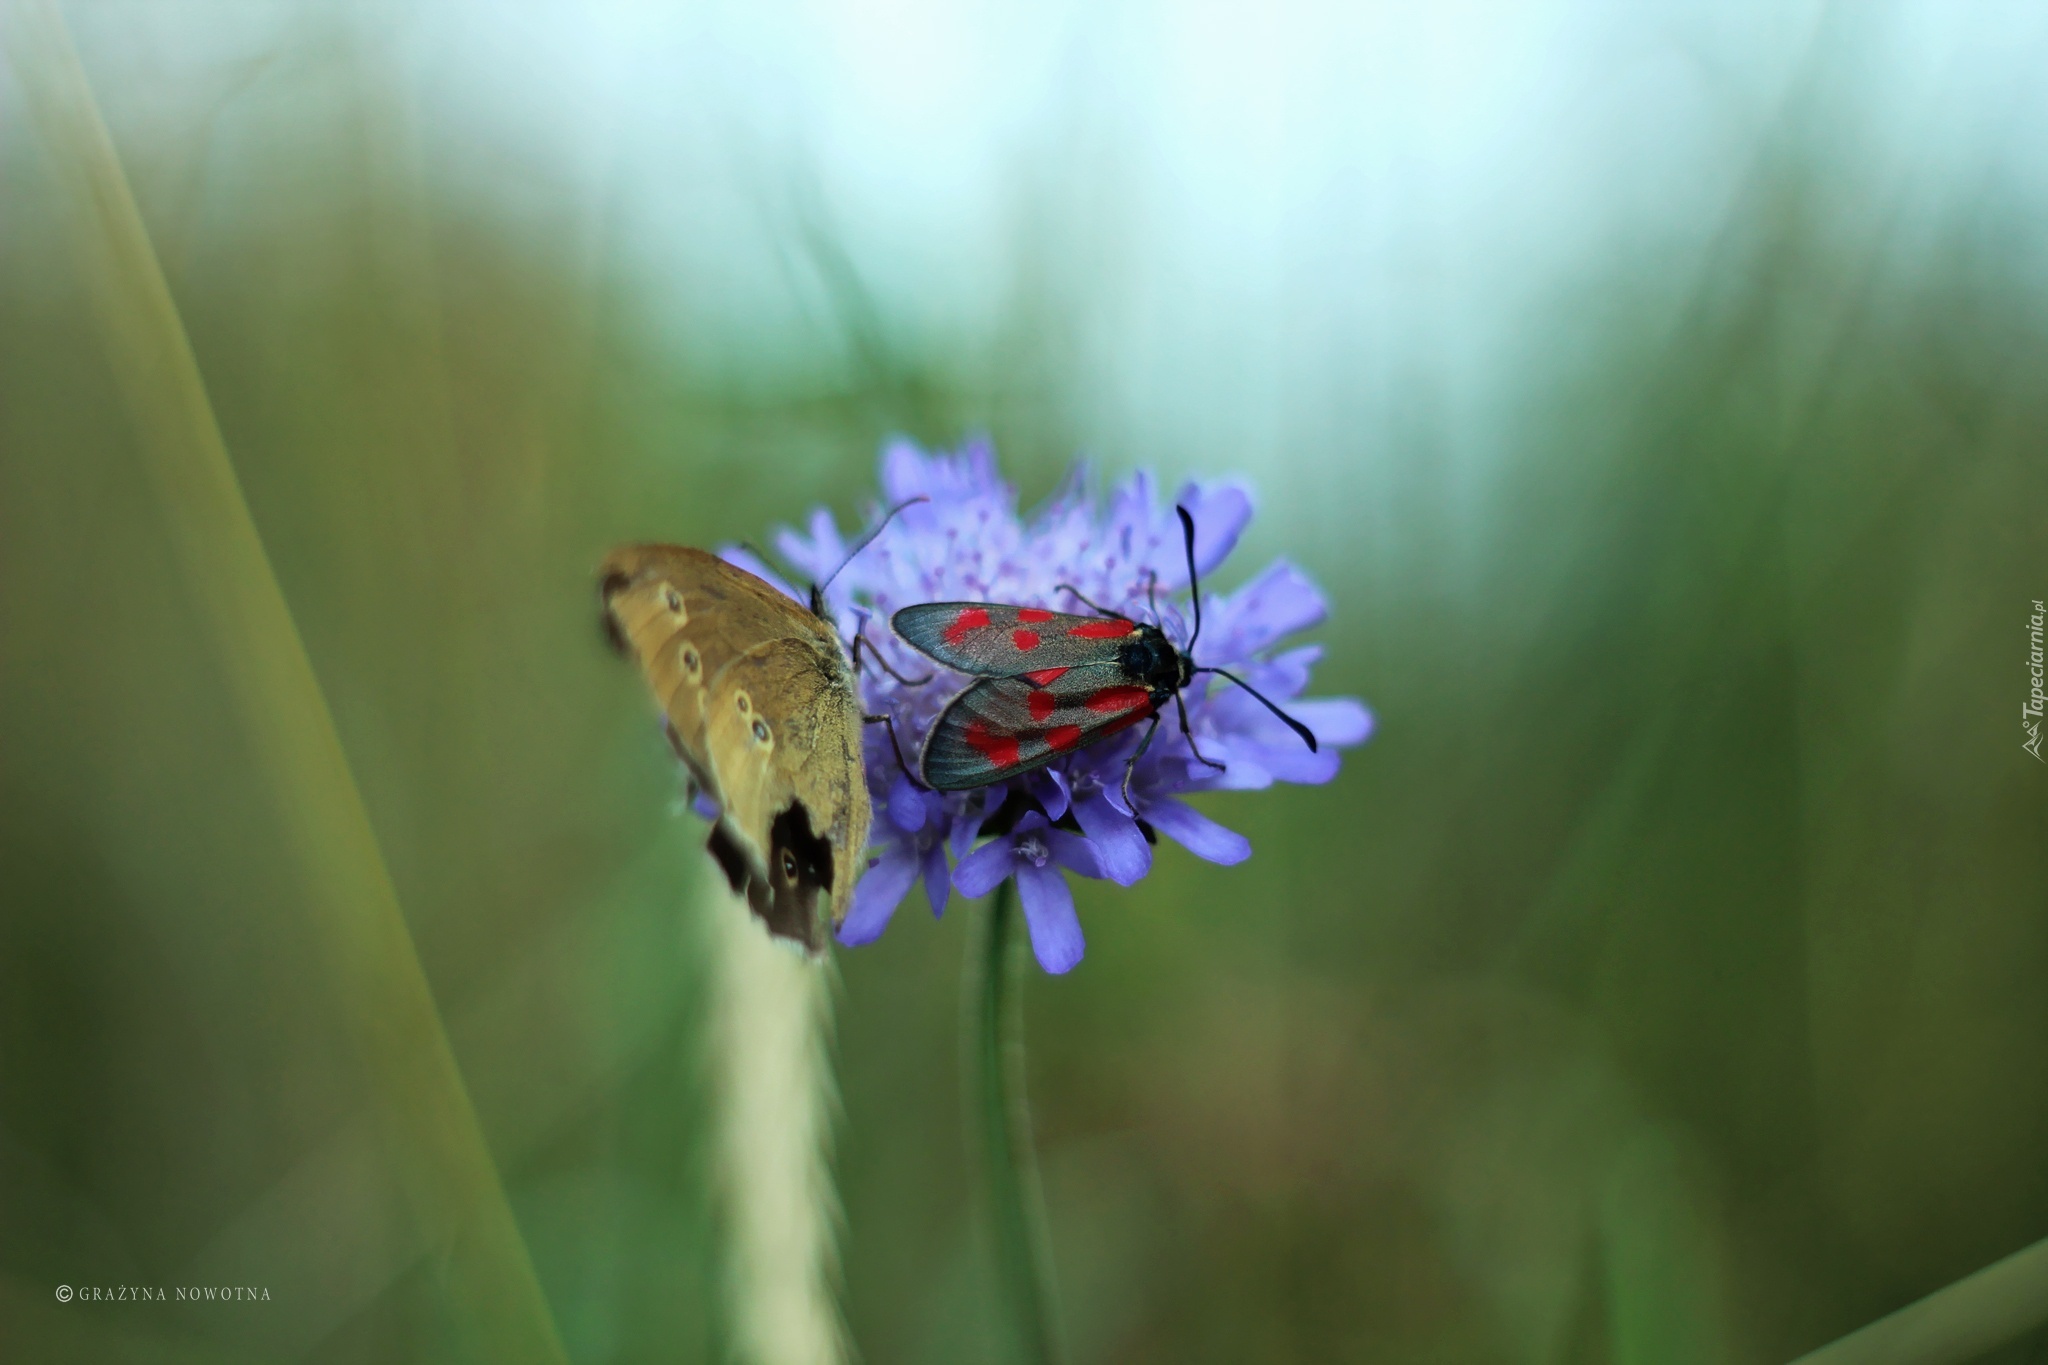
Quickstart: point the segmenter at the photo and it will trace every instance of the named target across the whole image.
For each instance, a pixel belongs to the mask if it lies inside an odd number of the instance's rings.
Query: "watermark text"
[[[2028,666],[2031,682],[2028,698],[2023,705],[2022,721],[2025,738],[2023,748],[2038,761],[2048,762],[2041,754],[2041,724],[2048,695],[2044,695],[2044,620],[2048,620],[2048,609],[2042,600],[2033,600],[2029,623],[2029,643]]]
[[[272,1300],[269,1289],[264,1286],[189,1286],[95,1285],[73,1286],[67,1284],[56,1286],[55,1296],[59,1302],[265,1302]]]

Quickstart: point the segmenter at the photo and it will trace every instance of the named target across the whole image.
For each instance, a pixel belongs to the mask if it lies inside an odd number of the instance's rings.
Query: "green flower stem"
[[[971,936],[967,968],[966,1041],[971,1130],[978,1133],[996,1255],[998,1282],[1022,1357],[1030,1365],[1052,1365],[1063,1358],[1056,1328],[1052,1265],[1040,1179],[1032,1139],[1026,1089],[1022,1002],[1025,939],[1018,932],[1014,881],[1004,881],[994,893],[980,934]]]
[[[2048,1239],[2043,1239],[1795,1361],[1792,1365],[1963,1365],[2048,1321]]]
[[[47,153],[47,168],[70,213],[74,259],[122,401],[133,423],[144,475],[166,519],[176,564],[267,784],[278,834],[302,870],[300,911],[328,967],[373,1088],[374,1119],[422,1234],[437,1252],[441,1278],[476,1360],[559,1363],[565,1355],[464,1085],[331,714],[240,488],[186,334],[87,78],[52,0],[0,0],[0,35]]]

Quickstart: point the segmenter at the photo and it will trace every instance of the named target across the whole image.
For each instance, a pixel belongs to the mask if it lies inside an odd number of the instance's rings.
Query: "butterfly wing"
[[[983,786],[1043,767],[1063,754],[1098,741],[1154,714],[1162,697],[1137,684],[1114,662],[1101,662],[1017,676],[985,678],[968,687],[946,707],[928,735],[919,761],[925,783],[938,790],[962,790]]]
[[[677,754],[721,812],[709,844],[736,891],[745,893],[772,932],[818,950],[824,945],[815,902],[828,893],[833,923],[844,918],[864,855],[871,815],[860,750],[861,710],[836,632],[771,585],[701,550],[683,546],[635,545],[612,552],[600,572],[606,629],[621,652],[636,659],[663,713]],[[753,721],[759,718],[770,737],[765,744],[755,738]]]
[[[914,605],[900,610],[892,617],[892,627],[912,647],[949,668],[976,676],[1005,676],[1112,661],[1116,658],[1120,643],[1138,631],[1137,623],[1121,618],[1071,615],[1037,608],[985,603],[945,602]]]
[[[723,794],[722,828],[744,857],[749,875],[745,889],[751,904],[772,932],[822,950],[826,931],[817,914],[820,899],[827,901],[832,926],[844,920],[867,844],[871,815],[860,745],[861,715],[842,656],[787,637],[762,643],[731,661],[709,684],[704,735]]]
[[[744,651],[766,640],[784,637],[816,639],[826,628],[798,604],[762,580],[700,549],[671,545],[631,545],[613,551],[599,572],[606,627],[616,648],[637,661],[672,730],[679,754],[702,788],[718,801],[722,796],[705,744],[704,711],[710,680]]]

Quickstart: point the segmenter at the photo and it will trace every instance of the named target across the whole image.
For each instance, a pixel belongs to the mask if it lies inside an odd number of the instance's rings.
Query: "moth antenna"
[[[902,502],[891,508],[878,524],[858,541],[834,570],[821,582],[813,585],[811,592],[814,614],[823,614],[818,610],[822,606],[824,590],[888,525],[895,517],[909,506],[930,501],[927,495],[918,495]]]
[[[1091,600],[1070,584],[1060,583],[1055,586],[1055,591],[1063,591],[1078,599],[1093,610],[1099,615],[1107,617],[1117,617],[1116,613],[1109,612]]]
[[[1190,579],[1190,587],[1193,605],[1194,627],[1185,649],[1191,655],[1201,629],[1201,601],[1195,562],[1195,525],[1191,515],[1184,506],[1176,505],[1176,512],[1183,526],[1185,550]],[[1310,748],[1315,749],[1314,740],[1310,738]],[[1297,727],[1305,736],[1307,730]]]
[[[1311,752],[1318,752],[1318,744],[1315,736],[1311,730],[1241,679],[1221,668],[1207,667],[1196,667],[1193,673],[1212,673],[1223,677],[1236,684],[1270,710],[1304,740]]]

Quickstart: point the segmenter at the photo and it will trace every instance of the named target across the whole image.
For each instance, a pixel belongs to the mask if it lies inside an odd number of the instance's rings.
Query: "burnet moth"
[[[1149,718],[1152,723],[1126,765],[1121,793],[1128,808],[1134,768],[1154,737],[1169,697],[1196,760],[1220,770],[1225,766],[1202,755],[1189,728],[1182,692],[1198,674],[1214,673],[1238,685],[1291,727],[1314,752],[1318,744],[1312,731],[1239,678],[1220,668],[1196,666],[1192,653],[1201,631],[1201,602],[1195,567],[1193,518],[1177,505],[1186,547],[1194,621],[1186,648],[1177,648],[1159,627],[1102,610],[1071,587],[1061,587],[1097,613],[1087,616],[1005,604],[950,602],[913,605],[894,613],[892,627],[913,648],[947,667],[978,678],[946,706],[925,740],[919,759],[921,779],[936,790],[964,790],[992,784],[1045,766],[1064,754],[1107,738]]]

